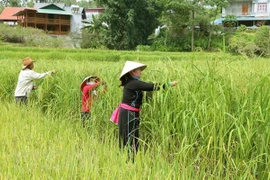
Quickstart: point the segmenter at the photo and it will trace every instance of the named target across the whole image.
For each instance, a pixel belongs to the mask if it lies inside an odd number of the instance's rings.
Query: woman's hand
[[[56,70],[55,70],[48,71],[52,74],[55,74],[56,72]]]
[[[179,82],[177,81],[174,81],[170,82],[171,85],[174,86]]]

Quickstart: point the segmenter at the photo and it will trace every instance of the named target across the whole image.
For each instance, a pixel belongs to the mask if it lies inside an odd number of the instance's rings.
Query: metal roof
[[[255,21],[266,20],[270,20],[270,16],[268,17],[263,17],[247,16],[238,16],[240,17],[236,17],[236,21]],[[220,17],[222,18],[219,18],[211,22],[211,24],[213,24],[217,25],[222,24],[225,19],[225,17]]]
[[[33,5],[35,6],[33,7],[38,9],[46,7],[50,5],[54,5],[62,9],[66,8],[65,7],[65,4],[63,3],[36,3]]]
[[[239,21],[246,21],[261,20],[270,20],[270,17],[257,17],[253,16],[255,17],[251,16],[243,16],[239,17],[236,17],[236,20]]]
[[[72,13],[64,11],[57,10],[43,9],[37,9],[37,13],[44,14],[50,14],[65,15],[70,15],[71,17]]]
[[[219,19],[215,19],[215,20],[210,22],[210,24],[218,25],[222,25],[222,23],[224,20],[224,18],[217,18]]]

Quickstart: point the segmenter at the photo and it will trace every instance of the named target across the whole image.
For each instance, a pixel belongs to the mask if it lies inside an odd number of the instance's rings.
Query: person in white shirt
[[[57,71],[53,70],[43,73],[38,73],[34,71],[33,70],[34,66],[33,62],[36,62],[33,60],[29,57],[28,57],[24,59],[23,60],[23,66],[21,71],[20,72],[18,79],[17,85],[15,91],[15,99],[16,103],[22,103],[26,104],[27,103],[27,99],[29,96],[32,90],[36,89],[36,87],[33,82],[33,80],[37,79],[41,79],[47,76],[48,75],[53,74]]]

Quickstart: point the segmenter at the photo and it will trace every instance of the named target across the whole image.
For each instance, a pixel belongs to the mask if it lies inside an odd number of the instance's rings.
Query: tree
[[[232,15],[227,15],[225,16],[224,25],[226,28],[227,26],[229,30],[232,31],[234,27],[236,27],[237,20],[236,16]]]
[[[210,12],[209,13],[210,18],[211,18],[213,23],[214,23],[214,21],[217,17],[218,13],[220,12],[222,8],[226,7],[228,5],[228,1],[226,0],[206,0],[204,1],[205,5],[210,5],[208,6],[212,7]],[[211,45],[213,30],[214,26],[216,25],[212,24],[211,23],[210,28],[208,42],[208,49],[210,49]]]
[[[201,4],[200,5],[200,0],[157,0],[158,3],[162,4],[163,10],[162,16],[159,21],[163,24],[166,24],[169,28],[169,41],[172,40],[169,43],[173,44],[178,43],[182,44],[183,49],[185,50],[189,49],[193,50],[194,48],[194,27],[199,24],[199,20],[200,14],[203,14],[204,10]],[[191,34],[191,38],[190,39],[188,43],[187,41],[186,36],[187,34]]]
[[[33,0],[31,0],[31,1],[27,3],[27,7],[34,7],[34,3]]]
[[[163,9],[162,15],[159,19],[161,24],[168,27],[165,40],[167,45],[174,51],[193,51],[197,44],[197,47],[202,47],[207,48],[207,38],[211,39],[213,29],[215,28],[210,26],[210,21],[217,16],[221,9],[227,2],[223,0],[156,0],[156,2],[160,4]],[[208,49],[210,46],[210,39],[208,42]]]
[[[23,3],[19,0],[3,0],[2,5],[3,3],[4,7],[21,7],[21,3]]]
[[[101,20],[109,26],[105,32],[106,42],[105,46],[111,49],[135,49],[136,45],[142,44],[144,45],[148,43],[147,39],[149,35],[153,32],[158,23],[157,18],[159,10],[156,4],[151,0],[117,0],[119,1],[111,0],[98,0],[98,4],[102,5],[105,9],[105,12],[101,16]]]
[[[5,7],[2,5],[0,5],[0,14],[1,14]]]
[[[106,31],[106,25],[100,21],[99,17],[92,16],[93,19],[92,22],[86,23],[88,22],[85,22],[86,26],[83,30],[82,32],[82,36],[81,47],[84,48],[100,48],[104,44],[103,40],[105,39],[104,36],[104,31]]]

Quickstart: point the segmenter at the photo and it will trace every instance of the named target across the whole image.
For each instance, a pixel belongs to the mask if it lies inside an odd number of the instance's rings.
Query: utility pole
[[[192,33],[191,38],[191,50],[193,53],[194,49],[194,28],[195,24],[194,26],[195,13],[193,8],[191,12],[192,12],[192,24],[191,29]]]

